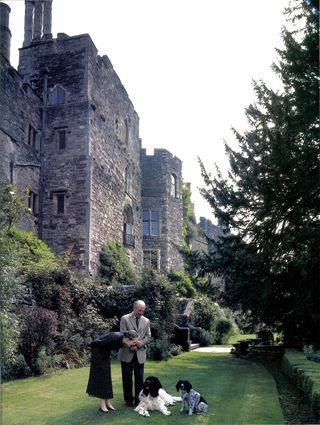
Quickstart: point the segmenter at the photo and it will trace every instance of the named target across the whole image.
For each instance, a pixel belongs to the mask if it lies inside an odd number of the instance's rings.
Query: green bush
[[[313,346],[311,345],[307,346],[304,346],[303,351],[306,355],[308,359],[316,362],[320,363],[320,352],[319,350],[315,350]]]
[[[217,308],[213,302],[209,298],[205,296],[195,297],[193,300],[193,310],[190,317],[192,324],[197,327],[200,327],[208,331],[212,329],[215,318],[217,314]]]
[[[69,369],[69,364],[63,355],[52,354],[48,354],[48,353],[45,347],[41,347],[38,354],[36,361],[34,363],[34,369],[35,373],[40,374],[51,372],[55,370],[64,368]]]
[[[54,338],[57,332],[57,316],[55,312],[36,306],[30,307],[20,307],[19,312],[21,320],[21,327],[19,348],[24,357],[26,362],[31,370],[36,371],[35,362],[42,347],[53,347]]]
[[[226,344],[233,331],[233,325],[231,321],[227,319],[221,318],[216,321],[215,326],[214,334],[215,338],[213,343],[218,344]]]
[[[297,386],[299,388],[304,391],[311,405],[312,411],[316,418],[320,418],[320,384],[319,367],[317,363],[309,360],[306,358],[306,354],[293,349],[287,349],[283,357],[282,364],[282,369],[293,381]]]
[[[209,331],[202,329],[201,330],[199,340],[200,346],[208,346],[213,343],[213,340],[212,335]]]
[[[169,345],[167,339],[158,339],[150,341],[147,347],[147,355],[149,359],[154,360],[163,360],[168,358],[169,356],[169,351],[168,349]]]
[[[173,357],[181,354],[182,352],[182,347],[180,345],[174,344],[170,344],[169,347],[169,353],[170,357]]]
[[[164,275],[152,269],[145,269],[142,275],[141,283],[137,288],[136,297],[145,301],[147,307],[146,311],[146,315],[150,320],[151,324],[152,336],[156,339],[165,339],[173,334],[174,322],[174,317],[176,305],[176,299],[172,287]]]
[[[115,241],[110,241],[103,246],[100,255],[100,273],[102,277],[104,282],[110,285],[114,285],[118,284],[129,285],[135,284],[137,281],[137,277],[134,271],[123,246],[119,243]]]
[[[175,292],[177,296],[181,296],[183,297],[190,298],[196,295],[196,290],[192,282],[190,277],[186,274],[181,273],[175,270],[171,270],[167,277],[172,284]]]

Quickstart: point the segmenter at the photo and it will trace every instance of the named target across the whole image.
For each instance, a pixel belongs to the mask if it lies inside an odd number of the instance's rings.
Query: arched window
[[[178,198],[178,193],[177,180],[177,176],[174,174],[172,174],[171,177],[171,196],[175,198]]]
[[[56,86],[53,90],[51,94],[51,105],[60,105],[65,103],[65,93],[64,89],[59,86]]]
[[[134,229],[133,212],[131,206],[127,205],[124,210],[123,221],[123,244],[126,246],[134,247]]]

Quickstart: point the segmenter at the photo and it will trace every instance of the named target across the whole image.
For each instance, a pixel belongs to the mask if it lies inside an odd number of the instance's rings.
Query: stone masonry
[[[25,39],[20,52],[18,72],[10,64],[10,52],[9,7],[0,2],[1,38],[1,62],[0,140],[2,153],[0,161],[0,184],[14,183],[19,193],[26,187],[30,192],[28,201],[32,213],[21,220],[20,227],[38,234],[58,255],[69,249],[71,253],[71,263],[76,270],[95,275],[99,270],[99,254],[106,241],[115,240],[122,243],[135,269],[139,271],[149,254],[156,252],[157,258],[156,267],[164,271],[174,268],[182,271],[182,259],[177,249],[182,243],[182,162],[168,151],[156,148],[154,155],[148,156],[142,148],[139,136],[139,118],[126,91],[107,56],[99,57],[95,46],[88,34],[71,37],[60,32],[54,39],[51,33],[51,0],[39,1],[26,0],[25,29]],[[157,235],[143,236],[142,223],[142,211],[155,211],[159,231]]]

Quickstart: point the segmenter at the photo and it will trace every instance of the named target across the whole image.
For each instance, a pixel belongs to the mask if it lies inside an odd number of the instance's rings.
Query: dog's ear
[[[176,391],[179,391],[180,386],[182,382],[180,379],[176,384]]]
[[[190,391],[192,388],[192,386],[190,382],[189,381],[185,381],[184,386],[185,384],[185,388],[187,392],[191,392]]]
[[[151,380],[150,381],[150,394],[152,397],[156,397],[160,394],[158,392],[161,387],[160,381],[156,378],[155,377]]]
[[[156,377],[154,377],[154,381],[155,385],[158,389],[158,391],[161,387],[162,389],[162,386],[160,380]]]

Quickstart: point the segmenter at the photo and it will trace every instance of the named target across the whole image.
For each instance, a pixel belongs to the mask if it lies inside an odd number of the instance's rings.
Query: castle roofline
[[[171,159],[175,160],[181,163],[183,162],[178,158],[179,157],[174,156],[171,152],[166,149],[162,148],[155,148],[153,154],[149,155],[146,152],[146,148],[142,148],[141,151],[141,155],[147,157],[151,158],[152,157],[166,156]]]

